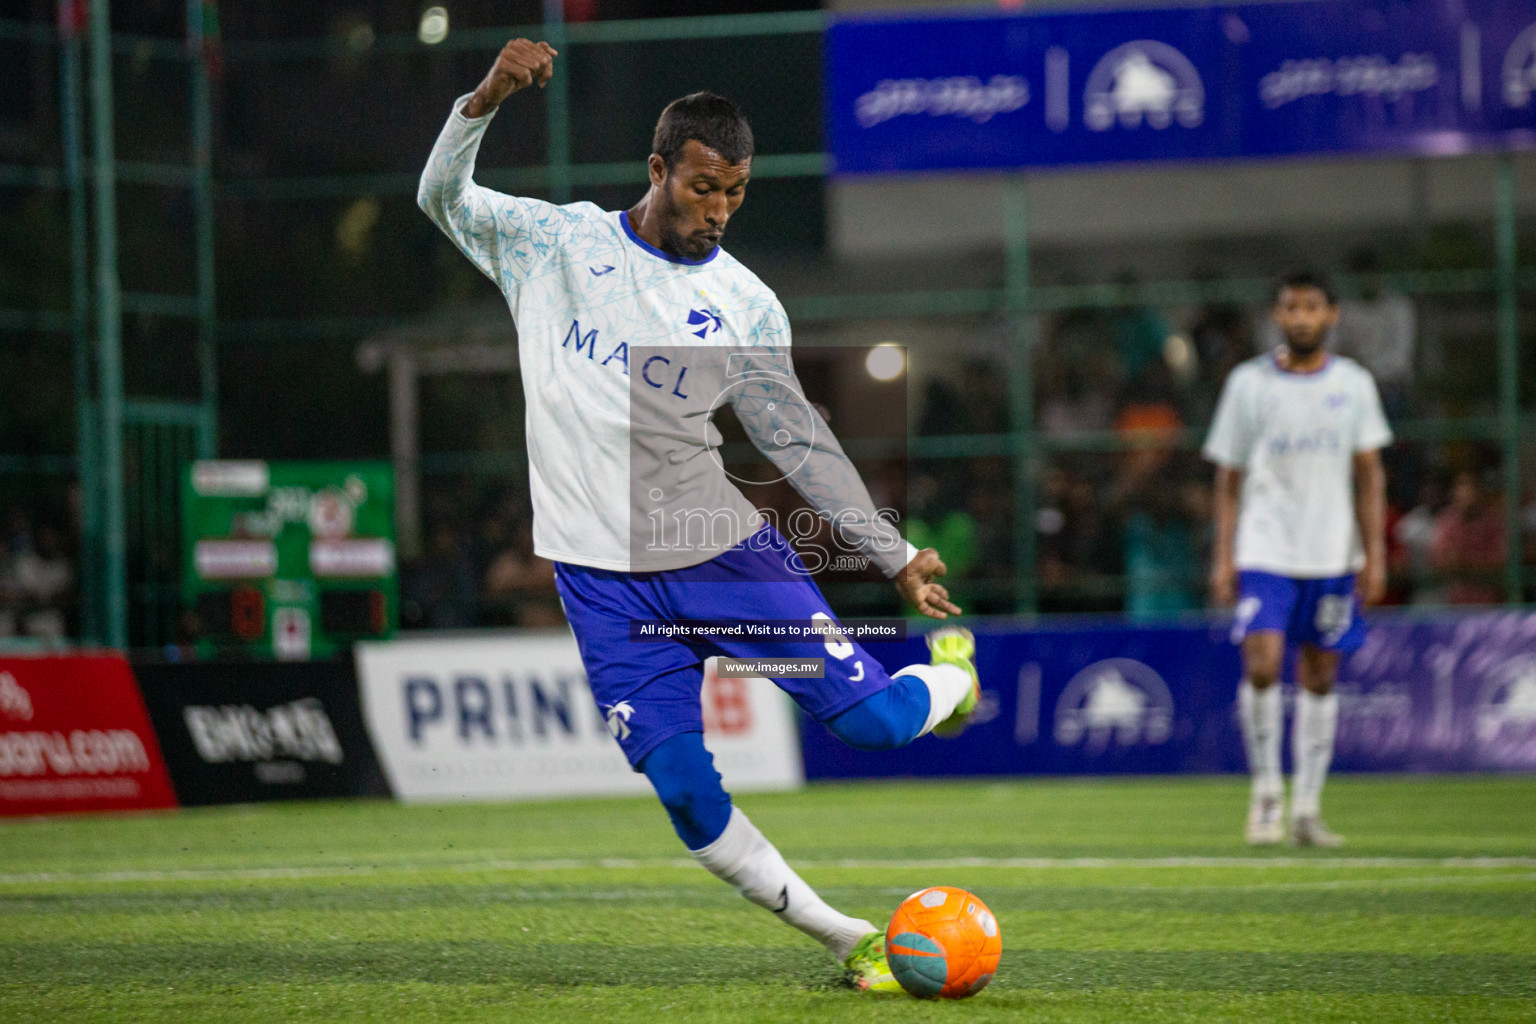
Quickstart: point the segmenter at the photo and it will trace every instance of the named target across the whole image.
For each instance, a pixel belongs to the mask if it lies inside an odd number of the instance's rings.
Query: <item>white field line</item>
[[[92,872],[41,872],[0,874],[0,886],[58,883],[81,883],[278,880],[435,872],[462,874],[505,872],[539,873],[572,870],[691,870],[699,867],[692,858],[499,860],[423,864],[355,861],[311,866],[151,869]],[[1536,857],[1281,857],[1035,858],[846,859],[794,862],[800,870],[836,869],[948,870],[964,868],[983,868],[1048,871],[1059,870],[1228,868],[1263,870],[1281,868],[1334,869],[1386,869],[1431,868],[1483,871],[1536,867]],[[1329,886],[1336,882],[1310,883],[1262,883],[1262,887]],[[1387,880],[1359,880],[1373,885]]]
[[[1225,886],[1203,886],[1194,888],[1229,891],[1234,890],[1298,890],[1317,889],[1410,887],[1424,885],[1463,885],[1496,884],[1514,881],[1536,881],[1536,873],[1524,873],[1402,876],[1383,878],[1361,878],[1303,882],[1256,883]],[[1141,887],[1150,890],[1158,887]]]
[[[852,859],[818,862],[796,862],[804,867],[887,868],[1004,868],[1041,870],[1127,868],[1169,869],[1194,868],[1398,868],[1439,867],[1485,869],[1508,868],[1536,868],[1536,857],[1455,857],[1447,858],[1322,856],[1224,857],[1175,856],[1159,858],[951,858],[900,860]]]

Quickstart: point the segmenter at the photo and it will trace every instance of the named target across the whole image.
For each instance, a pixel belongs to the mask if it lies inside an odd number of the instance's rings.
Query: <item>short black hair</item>
[[[1325,273],[1312,269],[1297,269],[1282,275],[1275,280],[1271,295],[1271,304],[1278,304],[1282,292],[1286,289],[1314,288],[1322,292],[1330,305],[1338,305],[1338,293],[1330,277]]]
[[[661,114],[653,134],[652,152],[660,156],[669,168],[673,167],[687,141],[692,139],[717,152],[731,164],[740,164],[750,159],[754,151],[754,140],[750,125],[741,110],[731,100],[707,91],[701,91],[677,99],[668,104]]]

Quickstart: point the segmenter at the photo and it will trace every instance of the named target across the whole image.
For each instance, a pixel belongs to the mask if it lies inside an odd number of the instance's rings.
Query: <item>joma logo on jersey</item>
[[[600,363],[596,360],[596,352],[607,345],[600,340],[600,329],[593,328],[583,333],[580,321],[574,319],[560,346],[578,356],[585,354],[589,361],[606,367],[614,363],[614,368],[625,375],[629,376],[629,347],[624,341],[614,346]],[[681,399],[690,397],[683,389],[689,366],[677,364],[667,356],[653,355],[643,361],[640,370],[641,377],[647,385],[658,390],[670,388],[671,394]]]

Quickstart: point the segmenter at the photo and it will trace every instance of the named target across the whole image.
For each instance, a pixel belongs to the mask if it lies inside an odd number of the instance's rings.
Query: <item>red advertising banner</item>
[[[127,660],[113,655],[69,655],[65,656],[0,658],[0,816],[175,807],[177,802],[139,690]]]

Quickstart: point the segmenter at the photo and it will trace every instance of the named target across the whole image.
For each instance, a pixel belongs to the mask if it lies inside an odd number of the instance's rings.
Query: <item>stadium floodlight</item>
[[[871,349],[866,358],[865,364],[867,372],[876,380],[882,382],[893,381],[903,374],[906,368],[905,350],[894,343],[884,342]]]
[[[421,42],[428,45],[434,45],[442,42],[448,34],[449,22],[447,9],[441,6],[430,6],[423,11],[419,24],[418,37]]]

